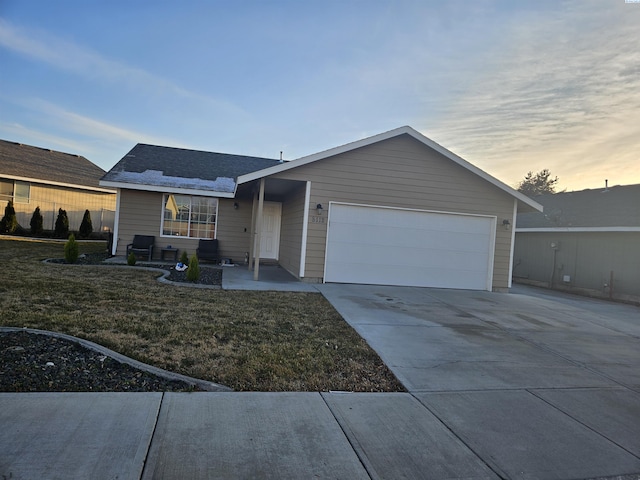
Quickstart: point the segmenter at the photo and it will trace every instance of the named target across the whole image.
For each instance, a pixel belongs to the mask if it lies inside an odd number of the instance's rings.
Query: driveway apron
[[[402,287],[324,284],[317,287],[345,319],[376,351],[414,397],[495,473],[505,478],[587,478],[640,474],[640,341],[639,337],[640,309],[634,306],[614,304],[571,296],[539,294],[538,290],[519,287],[516,294]]]

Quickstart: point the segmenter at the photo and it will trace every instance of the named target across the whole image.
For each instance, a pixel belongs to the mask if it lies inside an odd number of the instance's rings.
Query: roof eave
[[[178,194],[203,196],[223,198],[235,198],[235,192],[221,192],[209,190],[193,189],[175,187],[150,185],[144,184],[135,184],[119,182],[107,181],[101,180],[100,185],[113,188],[153,192]]]
[[[104,193],[115,193],[115,191],[87,185],[54,181],[41,179],[30,177],[26,177],[7,174],[2,174],[2,177],[5,178],[19,181],[23,181],[32,183],[36,183],[46,185],[57,186],[67,188],[79,189],[99,192]]]

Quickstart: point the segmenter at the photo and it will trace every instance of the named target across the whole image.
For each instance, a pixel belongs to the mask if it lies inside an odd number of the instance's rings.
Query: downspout
[[[260,179],[260,189],[258,201],[257,223],[256,250],[255,256],[254,277],[255,282],[259,280],[259,274],[260,256],[262,233],[264,197],[265,183],[265,179],[264,177]]]

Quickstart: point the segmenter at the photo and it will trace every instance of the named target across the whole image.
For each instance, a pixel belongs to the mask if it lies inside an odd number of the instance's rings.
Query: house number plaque
[[[324,224],[325,222],[325,217],[319,216],[311,216],[311,223]]]

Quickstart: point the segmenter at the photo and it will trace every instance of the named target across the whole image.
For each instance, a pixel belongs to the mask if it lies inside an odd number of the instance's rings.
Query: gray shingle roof
[[[20,177],[47,182],[54,182],[99,188],[99,181],[105,171],[84,157],[4,140],[0,140],[0,176]]]
[[[544,206],[544,213],[525,213],[517,215],[517,228],[591,227],[640,227],[640,184],[635,185],[616,186],[605,189],[590,189],[579,191],[537,196],[533,199]]]
[[[125,184],[205,190],[216,192],[234,192],[237,176],[264,169],[280,163],[279,160],[168,147],[143,144],[138,144],[126,155],[103,177],[101,181]]]

